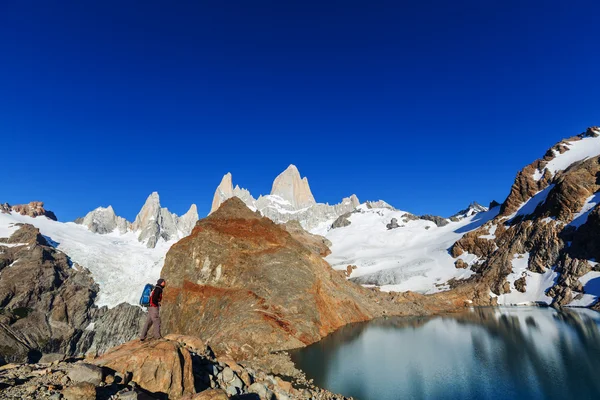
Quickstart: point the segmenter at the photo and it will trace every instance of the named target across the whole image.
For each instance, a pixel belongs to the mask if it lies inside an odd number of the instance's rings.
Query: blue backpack
[[[139,302],[140,306],[145,307],[149,307],[150,303],[150,299],[152,290],[154,289],[154,285],[150,284],[146,284],[143,291]]]

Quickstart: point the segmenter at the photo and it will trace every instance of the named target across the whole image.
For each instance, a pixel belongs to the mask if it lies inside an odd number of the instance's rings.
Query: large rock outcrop
[[[44,203],[39,201],[34,201],[27,204],[15,205],[11,206],[9,203],[0,204],[0,212],[7,213],[14,212],[18,213],[22,215],[26,215],[34,218],[40,216],[44,216],[52,220],[56,221],[57,219],[56,215],[51,211],[44,209]]]
[[[144,312],[137,306],[122,304],[110,310],[106,307],[98,308],[94,305],[99,289],[88,270],[72,262],[67,255],[53,247],[37,228],[24,223],[8,238],[0,238],[0,363],[13,362],[36,361],[44,354],[57,353],[70,356],[88,353],[101,354],[110,348],[130,340],[138,334],[141,323],[144,319]]]
[[[71,263],[67,256],[51,247],[37,229],[30,225],[23,225],[8,239],[0,239],[0,340],[0,354],[5,362],[32,360],[44,353],[72,353],[81,334],[92,319],[94,312],[93,304],[98,288],[88,271]]]
[[[245,355],[299,347],[316,341],[346,323],[366,320],[395,309],[391,303],[386,307],[372,299],[374,292],[347,281],[339,272],[335,271],[313,250],[307,247],[282,227],[252,211],[240,200],[235,197],[225,202],[215,213],[198,222],[191,235],[176,243],[168,252],[162,274],[169,284],[164,293],[162,316],[165,332],[196,335],[209,342],[219,352]]]
[[[198,219],[197,207],[194,203],[187,212],[180,217],[160,205],[159,193],[153,192],[148,198],[132,224],[125,219],[116,215],[112,206],[98,208],[92,211],[82,218],[78,218],[75,222],[83,225],[95,233],[104,234],[113,232],[117,230],[121,235],[133,230],[138,236],[138,240],[144,243],[150,248],[154,248],[161,238],[165,241],[176,240],[189,234]]]

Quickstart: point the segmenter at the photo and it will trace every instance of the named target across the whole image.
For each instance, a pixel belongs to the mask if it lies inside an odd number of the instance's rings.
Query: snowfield
[[[27,216],[22,216],[14,212],[10,214],[0,213],[0,237],[8,237],[17,229],[12,225],[18,223],[25,223],[33,225],[38,228],[43,235],[52,241],[57,248],[69,256],[72,261],[90,270],[95,281],[101,287],[96,303],[99,306],[113,307],[123,302],[137,305],[145,283],[154,283],[159,277],[167,251],[175,241],[165,242],[160,240],[155,248],[150,249],[138,241],[136,233],[130,232],[120,235],[116,229],[113,233],[101,235],[91,232],[84,226],[70,222],[66,223],[53,221],[45,217],[32,218]]]
[[[499,206],[488,212],[480,213],[438,228],[433,222],[422,220],[406,220],[404,211],[394,211],[384,208],[368,208],[363,204],[349,218],[351,225],[326,231],[324,227],[313,232],[327,237],[332,242],[331,253],[326,259],[334,269],[343,270],[349,265],[356,265],[357,269],[352,272],[351,278],[360,284],[379,285],[383,291],[413,291],[426,294],[448,289],[445,284],[450,278],[465,279],[474,273],[468,269],[457,269],[448,249],[467,232],[476,229],[495,217],[499,211]],[[395,217],[401,227],[389,230],[386,226]],[[466,263],[475,261],[474,256],[464,255]]]

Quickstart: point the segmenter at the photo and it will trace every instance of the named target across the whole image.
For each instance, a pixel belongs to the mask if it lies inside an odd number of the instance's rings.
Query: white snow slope
[[[555,158],[548,162],[543,171],[535,171],[533,178],[538,181],[544,176],[544,170],[549,170],[553,177],[558,172],[566,169],[575,162],[600,155],[600,136],[597,137],[587,137],[578,141],[570,142],[566,142],[566,146],[569,150],[561,154],[558,151],[554,150]]]
[[[147,248],[144,244],[139,242],[135,233],[131,232],[122,235],[116,230],[112,233],[103,235],[92,233],[84,226],[69,222],[65,223],[50,220],[45,217],[32,218],[27,216],[22,216],[14,212],[10,214],[0,213],[0,237],[6,237],[16,230],[12,225],[16,223],[26,223],[36,226],[42,234],[57,243],[56,247],[70,257],[72,261],[90,270],[95,281],[100,287],[99,297],[95,303],[99,306],[107,305],[111,308],[123,302],[137,305],[145,283],[154,283],[159,277],[167,251],[175,241],[165,242],[160,240],[155,248]]]
[[[356,265],[357,269],[353,271],[351,278],[358,278],[359,282],[365,284],[377,284],[383,291],[414,291],[422,293],[432,293],[447,289],[445,283],[452,278],[465,279],[474,273],[468,269],[457,269],[448,250],[455,242],[467,232],[476,229],[496,216],[499,211],[499,206],[490,211],[470,216],[458,222],[454,222],[439,228],[433,222],[422,220],[403,222],[404,211],[394,211],[383,208],[368,209],[365,205],[361,205],[349,218],[351,224],[346,227],[328,230],[324,229],[311,232],[326,236],[332,242],[331,253],[326,259],[335,269],[345,269],[349,265]],[[386,226],[392,218],[397,218],[400,228],[388,230]],[[460,257],[468,263],[475,261],[475,256],[466,254]]]

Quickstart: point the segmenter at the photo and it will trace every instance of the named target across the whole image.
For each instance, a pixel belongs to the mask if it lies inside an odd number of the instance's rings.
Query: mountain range
[[[195,204],[181,217],[162,207],[157,193],[150,194],[133,223],[117,215],[111,206],[97,208],[75,222],[61,222],[39,202],[20,205],[0,204],[0,307],[0,345],[16,349],[11,361],[39,352],[102,352],[110,346],[135,337],[141,310],[136,305],[144,284],[153,282],[160,276],[167,276],[173,285],[165,291],[165,312],[172,314],[166,329],[179,333],[199,332],[224,344],[218,349],[248,353],[241,340],[261,353],[312,343],[343,324],[385,315],[415,315],[473,305],[499,305],[544,304],[556,306],[598,307],[600,270],[600,128],[593,127],[578,135],[561,141],[518,173],[505,201],[485,207],[475,202],[448,218],[428,215],[418,216],[380,201],[360,203],[354,194],[334,206],[316,202],[308,182],[292,164],[274,180],[270,194],[253,197],[249,191],[233,185],[231,173],[225,175],[216,190],[210,215],[199,220]],[[206,307],[202,319],[191,323],[198,308]],[[240,323],[248,325],[248,332],[239,332]],[[37,285],[24,285],[23,277]]]

